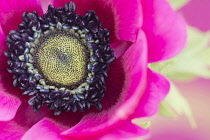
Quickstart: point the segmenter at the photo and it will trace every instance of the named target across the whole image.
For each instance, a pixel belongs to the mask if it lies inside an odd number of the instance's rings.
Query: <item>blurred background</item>
[[[201,78],[197,78],[194,80],[183,82],[173,81],[177,87],[183,95],[188,101],[191,107],[197,126],[196,128],[192,128],[188,120],[185,115],[182,115],[177,118],[170,118],[164,117],[160,115],[156,115],[156,116],[151,118],[152,120],[152,124],[150,128],[150,135],[146,140],[210,140],[210,79]],[[179,14],[183,16],[186,21],[188,25],[195,27],[201,31],[206,32],[210,30],[210,0],[190,0],[186,5],[178,10]]]

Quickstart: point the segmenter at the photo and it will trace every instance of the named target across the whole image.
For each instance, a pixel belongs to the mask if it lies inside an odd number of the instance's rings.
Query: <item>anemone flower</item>
[[[132,119],[150,116],[156,113],[160,102],[168,92],[169,88],[169,83],[164,77],[148,68],[148,63],[166,60],[176,55],[183,49],[186,38],[186,33],[185,24],[171,8],[169,4],[164,0],[125,0],[121,1],[115,0],[74,0],[71,2],[67,0],[59,0],[49,1],[50,5],[47,8],[45,1],[31,0],[1,0],[0,9],[0,94],[0,139],[5,140],[32,140],[36,139],[40,140],[75,139],[126,139],[138,137],[147,134],[147,131],[131,122]]]

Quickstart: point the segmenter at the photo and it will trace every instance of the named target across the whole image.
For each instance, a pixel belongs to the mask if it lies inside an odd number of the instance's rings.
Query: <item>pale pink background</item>
[[[181,91],[185,94],[184,95],[188,100],[191,106],[197,123],[197,127],[196,129],[192,129],[186,117],[182,116],[181,115],[178,119],[164,118],[166,117],[156,116],[152,121],[151,134],[150,138],[147,139],[150,140],[210,140],[210,80],[198,79],[196,81],[185,83],[176,83]]]
[[[198,27],[200,30],[205,31],[209,30],[210,28],[210,0],[191,0],[188,4],[178,11],[182,14],[183,14],[187,22],[192,26]]]
[[[191,82],[183,83],[177,82],[176,84],[181,91],[188,100],[192,108],[197,124],[197,128],[193,129],[191,128],[186,117],[182,116],[177,119],[172,119],[161,117],[157,115],[156,117],[152,118],[151,134],[148,140],[210,140],[210,80],[206,80],[201,78]],[[182,15],[183,15],[187,23],[192,26],[196,27],[202,31],[206,31],[210,30],[210,0],[191,0],[191,2],[187,5],[178,11]]]

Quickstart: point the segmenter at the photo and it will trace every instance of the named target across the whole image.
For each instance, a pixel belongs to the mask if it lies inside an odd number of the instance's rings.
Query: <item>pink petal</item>
[[[103,111],[99,112],[93,112],[88,114],[84,116],[80,122],[69,130],[63,132],[62,135],[72,139],[73,138],[89,138],[95,137],[100,134],[109,131],[113,128],[121,130],[121,127],[118,127],[118,125],[124,122],[119,120],[124,120],[128,119],[131,114],[133,114],[137,106],[141,96],[144,91],[145,85],[147,57],[146,48],[146,41],[145,36],[143,32],[139,32],[138,38],[136,42],[126,51],[124,55],[111,64],[109,75],[107,82],[107,90],[104,97],[102,101]],[[125,83],[123,82],[124,80],[122,76],[122,71],[124,71],[125,77]],[[123,67],[119,65],[123,65]],[[121,98],[118,97],[121,96]]]
[[[4,42],[5,42],[6,38],[6,36],[3,31],[1,25],[0,26],[0,54],[4,55],[3,54],[3,52],[6,51],[7,47],[8,48]]]
[[[125,122],[120,125],[122,126],[117,126],[122,129],[117,129],[113,128],[112,130],[105,134],[100,136],[100,137],[96,138],[102,140],[123,140],[134,139],[141,136],[146,135],[148,132],[148,130],[143,129],[140,127],[133,124],[129,121],[123,121]]]
[[[166,78],[159,74],[150,70],[148,70],[148,74],[147,76],[148,82],[146,90],[142,97],[140,101],[137,110],[136,108],[135,118],[138,118],[140,117],[151,116],[158,112],[160,102],[162,101],[167,94],[170,88],[170,84]]]
[[[173,57],[176,55],[184,48],[186,40],[187,33],[186,32],[186,26],[184,22],[170,6],[166,0],[142,0],[143,11],[144,15],[143,23],[143,27],[142,27],[146,34],[148,41],[148,49],[149,55],[148,53],[149,62],[154,62],[168,59]]]
[[[57,140],[59,139],[59,135],[61,131],[61,127],[60,127],[54,124],[56,124],[56,123],[48,119],[42,119],[41,121],[37,123],[25,133],[21,139],[22,140],[34,140],[34,138],[36,138],[40,140]]]
[[[4,33],[2,31],[0,26],[0,121],[8,121],[14,118],[15,114],[16,114],[17,110],[21,103],[19,99],[13,96],[6,94],[3,85],[4,85],[4,81],[8,81],[7,76],[4,80],[5,76],[11,75],[7,72],[6,68],[8,67],[5,65],[1,65],[4,64],[5,64],[7,60],[6,60],[4,55],[3,57],[3,51],[5,50],[6,46],[4,43],[5,37]],[[12,84],[11,82],[10,84]]]
[[[41,6],[39,2],[39,0],[1,0],[0,9],[0,23],[4,32],[7,35],[11,29],[12,30],[19,28],[18,27],[18,23],[19,25],[22,21],[22,16],[23,12],[29,12],[36,11],[40,14],[43,14]]]
[[[80,112],[74,112],[76,113],[70,112],[62,112],[62,114],[58,116],[54,116],[53,112],[51,111],[42,119],[31,127],[25,134],[22,138],[21,140],[33,140],[34,137],[36,137],[40,140],[54,140],[61,139],[60,133],[65,130],[75,125],[80,121],[83,116],[84,113]],[[40,135],[41,134],[43,135]]]
[[[47,9],[48,11],[48,7],[51,3],[52,6],[52,4],[51,0],[40,0],[40,3],[42,7],[43,11],[43,13],[46,13]]]
[[[102,23],[103,28],[107,28],[111,33],[111,41],[123,40],[135,42],[136,38],[137,33],[138,35],[138,31],[141,27],[142,23],[142,12],[141,5],[139,0],[131,0],[133,1],[127,0],[121,0],[123,1],[115,0],[71,0],[76,3],[77,8],[76,12],[82,15],[89,10],[94,10]],[[70,1],[68,0],[54,0],[54,5],[57,7],[62,6],[66,3]]]
[[[18,109],[21,103],[22,102],[18,99],[14,97],[3,94],[2,93],[1,89],[0,91],[0,121],[8,121],[14,118],[14,116],[15,116]]]
[[[114,42],[110,44],[110,46],[114,52],[114,56],[117,58],[124,54],[126,50],[130,47],[132,43],[128,41],[117,41],[119,42]]]
[[[37,123],[25,133],[21,139],[22,140],[34,140],[35,137],[39,139],[40,140],[59,140],[57,139],[63,140],[65,139],[78,140],[78,138],[62,136],[62,135],[59,134],[65,129],[61,126],[56,125],[56,122],[48,118],[44,118],[39,122]],[[99,140],[125,139],[140,137],[140,136],[145,135],[148,133],[148,130],[143,129],[140,127],[133,124],[129,121],[123,121],[118,126],[117,125],[118,129],[114,128],[110,129],[110,131],[106,133],[99,133],[99,135],[95,137],[90,136],[92,135],[87,135],[87,137],[82,139],[85,140]]]
[[[12,120],[3,122],[0,121],[0,139],[3,140],[20,140],[20,139],[29,128],[33,126],[33,125],[39,121],[48,113],[48,109],[46,108],[41,108],[41,109],[38,113],[34,113],[32,107],[28,105],[27,100],[25,100],[20,106],[15,116]]]
[[[1,122],[0,120],[0,140],[20,140],[20,139],[25,132],[25,130],[20,126],[15,123],[16,122],[11,121]]]

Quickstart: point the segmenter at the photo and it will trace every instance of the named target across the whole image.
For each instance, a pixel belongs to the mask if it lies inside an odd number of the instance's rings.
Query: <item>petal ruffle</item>
[[[142,29],[145,31],[148,41],[148,54],[149,62],[154,62],[168,59],[173,57],[176,55],[184,48],[186,40],[186,36],[187,36],[185,24],[184,22],[178,15],[175,11],[173,11],[169,4],[166,0],[142,0],[143,12],[144,16]]]
[[[40,140],[60,140],[59,136],[60,138],[61,127],[56,125],[54,121],[44,118],[46,119],[43,119],[39,122],[37,123],[25,133],[21,139],[22,140],[34,140],[34,138],[38,138]]]
[[[21,103],[22,102],[18,99],[14,97],[3,94],[2,93],[0,89],[0,121],[9,121],[14,118],[19,107]]]
[[[142,24],[142,12],[141,5],[139,0],[131,0],[133,1],[127,0],[121,0],[123,1],[115,0],[71,0],[76,3],[77,8],[76,12],[82,15],[89,10],[94,10],[102,23],[103,28],[107,28],[111,32],[110,37],[111,35],[111,42],[116,41],[123,40],[130,41],[134,42],[136,39],[136,35],[138,34],[138,30],[141,28]],[[54,0],[53,4],[57,7],[62,6],[66,3],[70,1],[69,0]]]
[[[70,112],[62,112],[62,114],[58,116],[54,116],[53,112],[51,111],[29,129],[28,130],[23,136],[21,140],[33,140],[34,137],[38,137],[39,139],[40,140],[54,140],[61,139],[60,133],[63,131],[64,131],[77,124],[81,119],[84,116],[82,112],[74,112],[76,113]],[[43,135],[40,135],[41,134]]]
[[[117,59],[119,57],[126,52],[126,50],[130,47],[132,43],[128,41],[117,41],[119,42],[114,42],[110,44],[110,46],[114,52],[114,55]]]
[[[45,14],[48,9],[48,7],[51,3],[52,6],[51,0],[39,0],[43,10],[43,14],[44,12]]]
[[[134,124],[133,124],[129,121],[123,121],[125,122],[120,125],[122,126],[117,126],[122,129],[116,129],[114,128],[107,133],[95,139],[96,140],[124,140],[134,139],[138,137],[146,135],[148,132],[148,130],[143,129],[140,127]]]
[[[3,121],[5,122],[0,121],[0,140],[20,140],[20,139],[29,128],[33,126],[33,125],[39,121],[48,113],[48,109],[46,108],[41,108],[41,109],[38,113],[34,113],[32,107],[28,105],[27,99],[22,103],[18,109],[17,113],[16,113],[14,118],[12,120],[8,121]],[[34,137],[33,138],[34,140]]]
[[[162,101],[169,91],[170,87],[170,83],[169,82],[166,78],[159,74],[148,69],[148,73],[147,77],[148,81],[147,87],[145,92],[141,98],[141,99],[135,113],[135,118],[146,117],[154,115],[158,111],[160,102]]]
[[[19,28],[18,27],[18,23],[19,25],[22,21],[22,16],[23,12],[29,12],[36,11],[40,14],[43,14],[42,8],[39,2],[39,0],[5,0],[1,0],[0,9],[0,23],[4,32],[7,35],[11,29],[12,30]]]
[[[6,36],[3,31],[1,25],[0,26],[0,54],[2,57],[4,50],[5,52],[7,48],[8,48],[5,43],[6,37]]]
[[[61,140],[66,138],[59,135],[63,128],[59,126],[56,125],[55,122],[47,118],[45,118],[36,124],[30,129],[25,134],[21,139],[22,140],[32,140],[36,137],[39,137],[39,140],[56,140],[60,139]],[[137,137],[147,134],[147,130],[145,130],[135,125],[128,121],[124,121],[120,126],[117,126],[120,128],[121,126],[121,129],[114,129],[110,130],[106,135],[102,135],[98,137],[94,138],[89,136],[89,139],[95,140],[96,139],[104,140],[113,139],[125,139]],[[77,140],[77,138],[71,138],[71,140]],[[41,134],[43,135],[40,135]]]
[[[0,140],[20,140],[20,139],[25,132],[25,130],[14,122],[13,121],[3,122],[0,121]]]

